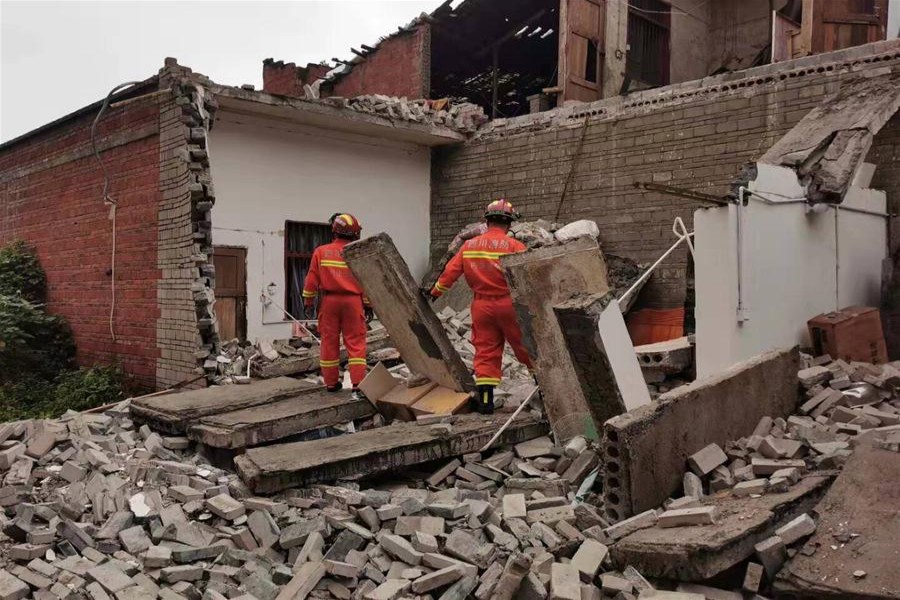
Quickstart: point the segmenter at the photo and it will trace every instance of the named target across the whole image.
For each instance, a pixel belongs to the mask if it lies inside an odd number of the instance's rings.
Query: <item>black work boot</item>
[[[477,385],[476,411],[482,414],[487,414],[489,415],[494,413],[494,386],[490,385]]]
[[[326,391],[332,393],[340,391],[342,388],[342,384],[343,383],[339,382],[336,385],[332,386],[328,386],[326,387]]]

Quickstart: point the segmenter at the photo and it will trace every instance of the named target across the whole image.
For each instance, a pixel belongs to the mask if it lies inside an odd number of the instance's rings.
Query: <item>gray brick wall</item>
[[[816,105],[848,79],[883,68],[900,69],[900,42],[896,40],[705,79],[509,120],[498,119],[462,147],[438,150],[432,164],[432,259],[438,259],[454,235],[466,224],[478,220],[485,203],[495,197],[507,197],[528,219],[554,219],[582,134],[585,140],[559,214],[561,223],[586,217],[599,223],[604,251],[651,263],[674,241],[672,222],[678,215],[691,227],[693,211],[700,206],[696,201],[635,189],[635,182],[656,182],[722,196],[743,165],[757,158]],[[670,257],[639,298],[641,307],[666,308],[684,304],[686,250]],[[895,142],[879,143],[871,158],[879,164],[877,183],[890,191],[900,188]],[[879,137],[896,140],[899,124],[895,118]],[[888,195],[895,212],[900,200],[895,192]]]

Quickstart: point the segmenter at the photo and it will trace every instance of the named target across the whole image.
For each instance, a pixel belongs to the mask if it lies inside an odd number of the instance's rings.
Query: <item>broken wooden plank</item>
[[[273,441],[322,427],[335,425],[358,419],[371,417],[375,412],[372,403],[365,399],[353,400],[349,391],[330,393],[321,387],[262,405],[202,418],[188,429],[188,438],[216,448],[238,449]]]
[[[263,381],[255,381],[248,385],[216,386],[159,396],[136,399],[131,402],[131,414],[136,420],[147,423],[155,429],[168,433],[185,433],[189,425],[203,417],[239,410],[281,399],[315,387],[311,383],[288,378],[277,378]]]
[[[708,579],[741,562],[753,554],[755,545],[773,535],[777,528],[813,508],[825,494],[832,479],[829,475],[807,476],[784,493],[773,493],[757,498],[720,495],[707,498],[703,503],[717,507],[717,522],[713,524],[671,528],[655,526],[639,530],[618,541],[611,549],[611,556],[615,566],[620,569],[630,565],[646,576],[675,579],[682,581],[699,581]]]
[[[577,435],[584,435],[596,439],[597,431],[556,317],[553,307],[581,294],[602,294],[609,291],[605,261],[595,239],[579,238],[568,243],[538,248],[525,252],[501,257],[501,264],[505,270],[525,345],[534,363],[535,372],[544,397],[544,406],[557,440],[561,443]]]
[[[440,321],[419,289],[406,264],[388,235],[383,233],[348,245],[344,248],[344,257],[349,267],[364,289],[381,322],[389,333],[393,344],[397,348],[410,370],[424,376],[442,386],[461,392],[473,389],[472,377],[447,336]]]
[[[480,416],[476,415],[463,415],[457,417],[449,434],[437,436],[430,427],[411,423],[400,423],[347,435],[317,440],[252,448],[242,455],[235,458],[236,469],[246,484],[256,493],[271,493],[288,488],[383,472],[421,463],[478,451],[507,419],[507,415]],[[547,433],[547,426],[535,417],[528,415],[519,418],[510,425],[500,438],[499,444],[518,443]]]

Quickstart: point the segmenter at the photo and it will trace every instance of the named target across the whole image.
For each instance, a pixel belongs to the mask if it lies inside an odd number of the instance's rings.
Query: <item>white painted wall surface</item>
[[[806,321],[818,314],[853,305],[877,306],[880,298],[881,264],[886,255],[886,220],[881,217],[838,210],[836,220],[834,207],[821,207],[821,212],[808,213],[805,203],[785,203],[768,205],[752,198],[744,210],[742,296],[747,318],[742,324],[737,321],[738,290],[737,261],[737,205],[695,211],[697,362],[698,377],[712,375],[766,350],[798,344],[809,345]],[[792,170],[758,165],[761,171],[751,187],[773,199],[804,196]],[[851,188],[842,205],[883,213],[886,206],[884,191]]]
[[[247,339],[290,337],[291,327],[278,308],[261,304],[260,293],[272,282],[275,286],[274,300],[283,306],[285,285],[284,250],[285,220],[324,222],[336,211],[353,213],[363,224],[363,236],[386,232],[391,236],[416,277],[423,275],[428,263],[430,212],[430,150],[425,147],[307,127],[275,120],[221,112],[210,135],[211,170],[217,197],[212,214],[214,244],[247,248]]]

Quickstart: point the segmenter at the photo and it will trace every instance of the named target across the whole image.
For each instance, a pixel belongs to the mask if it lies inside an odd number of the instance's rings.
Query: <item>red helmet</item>
[[[334,215],[331,220],[332,230],[335,235],[342,237],[354,239],[359,239],[361,232],[361,226],[358,220],[350,214],[343,213]]]
[[[505,199],[499,199],[491,202],[487,207],[484,213],[484,219],[493,218],[507,219],[510,221],[514,221],[519,219],[521,215],[516,211],[513,208],[512,204]]]

